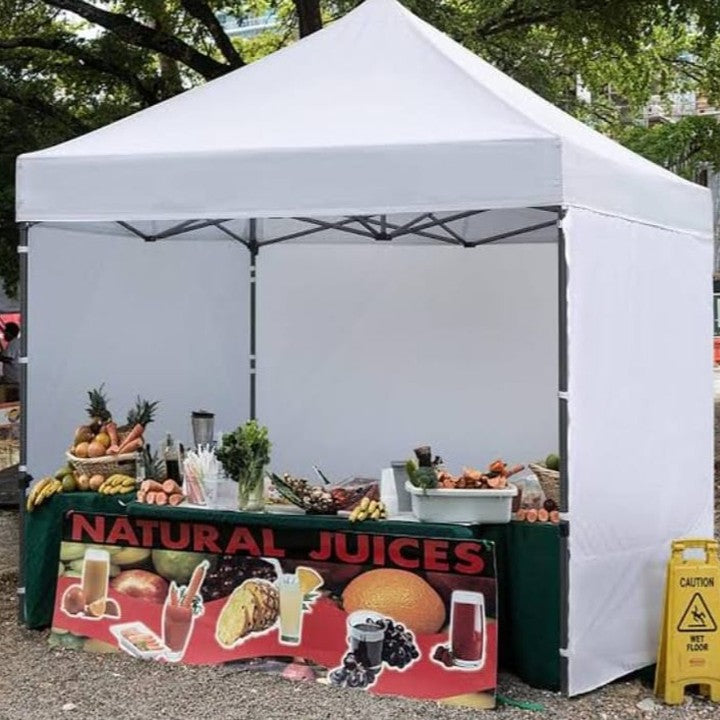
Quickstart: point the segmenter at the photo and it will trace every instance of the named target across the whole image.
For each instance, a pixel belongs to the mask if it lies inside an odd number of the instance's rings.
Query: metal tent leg
[[[251,420],[256,419],[256,334],[257,280],[257,259],[258,253],[257,230],[257,220],[251,219],[249,223],[249,232],[248,245],[250,253],[250,352],[249,363],[250,395],[249,400],[250,410],[249,415]]]
[[[560,509],[564,514],[569,511],[568,496],[569,483],[568,468],[568,364],[567,303],[568,271],[566,256],[566,245],[563,227],[564,209],[559,209],[557,222],[558,234],[557,250],[558,256],[558,331],[559,343],[558,352],[559,438],[559,452],[561,460],[560,475]],[[569,521],[563,521],[560,526],[560,670],[561,690],[567,696],[569,687],[568,668],[569,659],[567,653],[569,642],[569,601],[570,525]]]
[[[21,624],[25,624],[25,500],[27,484],[33,479],[27,474],[27,448],[28,426],[27,413],[28,409],[27,374],[28,326],[28,239],[29,223],[20,223],[18,248],[20,269],[20,306],[22,326],[20,340],[20,456],[18,471],[19,537],[18,550],[18,584],[17,589],[18,611],[18,619]]]

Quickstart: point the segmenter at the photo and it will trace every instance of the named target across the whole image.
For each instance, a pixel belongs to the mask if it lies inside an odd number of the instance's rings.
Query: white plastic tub
[[[503,489],[431,489],[425,490],[418,488],[407,482],[405,488],[411,494],[412,512],[420,521],[448,523],[483,523],[502,524],[510,522],[512,513],[512,500],[517,494],[517,488],[513,485]]]

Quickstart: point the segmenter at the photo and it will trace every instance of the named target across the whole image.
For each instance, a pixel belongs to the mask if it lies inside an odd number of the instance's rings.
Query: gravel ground
[[[47,632],[28,631],[18,625],[15,599],[18,525],[16,513],[0,511],[0,669],[0,720],[76,718],[84,720],[104,720],[115,715],[125,720],[167,719],[190,720],[205,718],[216,720],[392,720],[404,716],[417,720],[449,720],[475,717],[489,712],[390,698],[380,698],[361,692],[339,690],[312,683],[300,683],[265,674],[237,671],[225,666],[201,667],[150,665],[122,655],[97,655],[48,647]],[[511,701],[533,702],[542,706],[542,711],[531,711],[504,704],[494,714],[509,719],[543,715],[562,720],[612,720],[629,718],[686,719],[718,718],[719,710],[699,697],[686,697],[685,705],[670,709],[654,702],[651,690],[638,679],[618,682],[572,701],[552,693],[534,690],[508,674],[500,676],[498,693]],[[716,457],[720,458],[720,403],[716,403]],[[720,471],[716,468],[716,498],[720,498]],[[716,502],[716,517],[720,522],[720,502]]]

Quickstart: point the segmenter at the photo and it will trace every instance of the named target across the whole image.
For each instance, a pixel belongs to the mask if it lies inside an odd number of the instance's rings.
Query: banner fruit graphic
[[[444,603],[439,595],[424,579],[413,573],[402,570],[384,568],[369,571],[360,575],[349,583],[342,594],[343,606],[348,613],[363,609],[373,611],[392,618],[414,632],[421,634],[431,634],[439,631],[444,624],[446,615]]]
[[[271,627],[277,620],[279,613],[279,594],[274,585],[267,581],[261,580],[246,580],[242,585],[234,590],[221,612],[217,622],[216,635],[218,641],[223,647],[230,648],[249,634],[263,631]]]

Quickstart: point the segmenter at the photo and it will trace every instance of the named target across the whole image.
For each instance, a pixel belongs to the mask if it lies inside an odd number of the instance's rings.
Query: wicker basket
[[[529,463],[527,467],[537,476],[543,491],[546,497],[559,503],[560,497],[560,472],[548,468],[542,465],[535,463]]]
[[[112,456],[105,456],[97,458],[79,458],[66,451],[66,456],[69,463],[77,473],[90,476],[97,475],[101,475],[105,478],[119,473],[128,475],[135,478],[136,468],[137,453],[130,453]]]

